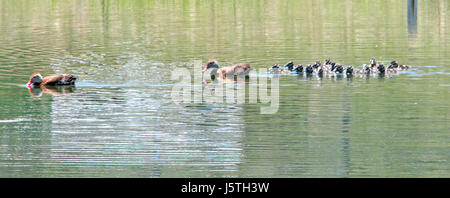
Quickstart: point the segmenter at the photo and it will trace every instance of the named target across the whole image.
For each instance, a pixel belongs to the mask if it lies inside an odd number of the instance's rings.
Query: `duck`
[[[286,68],[290,71],[292,71],[294,67],[294,65],[293,61],[291,61],[287,63],[283,66]]]
[[[343,66],[339,64],[340,65],[336,65],[334,71],[335,69],[335,73],[340,73],[340,74],[344,72],[344,70]]]
[[[363,74],[367,74],[368,75],[372,72],[371,67],[371,66],[366,65],[368,64],[363,64],[363,70],[362,68]]]
[[[211,76],[219,76],[223,78],[227,77],[238,76],[248,76],[250,71],[253,69],[249,64],[242,63],[230,66],[223,67],[219,69],[219,65],[217,61],[213,59],[210,59],[207,63],[203,71],[204,72],[211,68],[213,69],[211,72]]]
[[[324,73],[324,69],[321,65],[321,68],[320,66],[317,72],[317,73],[321,78],[323,76],[325,72]]]
[[[305,71],[307,75],[311,75],[314,71],[314,70],[311,64],[309,64],[305,69]]]
[[[375,58],[373,56],[370,61],[370,67],[373,67],[377,66],[377,62]]]
[[[400,71],[409,69],[412,66],[406,65],[399,65],[396,60],[393,60],[389,66],[388,65],[388,69],[393,69],[397,71]]]
[[[331,64],[327,64],[327,68],[328,67],[330,71],[334,72],[334,71],[336,67],[336,63],[334,62],[329,63]]]
[[[286,70],[282,68],[277,64],[275,64],[269,69],[269,73],[274,74],[286,74],[291,72],[290,70]]]
[[[353,66],[349,65],[351,66],[347,66],[347,68],[345,70],[346,75],[349,76],[353,74]]]
[[[294,71],[297,73],[303,73],[304,68],[302,64],[300,64],[296,66],[293,70]]]
[[[380,64],[380,66],[379,64],[377,68],[378,72],[378,73],[382,74],[386,74],[385,73],[386,70],[384,65],[382,64]]]
[[[71,74],[60,74],[43,77],[40,73],[36,72],[31,75],[29,82],[27,83],[27,87],[36,86],[55,86],[70,85],[74,85],[77,78],[77,77]]]
[[[294,65],[293,61],[290,61],[283,66],[285,67],[281,67],[277,64],[275,64],[269,69],[269,73],[274,74],[290,74],[290,73],[295,71],[294,69]]]
[[[278,64],[274,64],[269,70],[269,73],[279,73],[281,69],[280,68]]]

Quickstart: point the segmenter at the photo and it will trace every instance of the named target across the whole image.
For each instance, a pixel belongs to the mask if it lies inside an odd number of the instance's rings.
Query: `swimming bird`
[[[393,60],[395,61],[392,61],[390,65],[389,64],[388,69],[393,69],[397,71],[400,71],[409,69],[411,67],[408,65],[400,65],[396,62],[398,61]]]
[[[352,75],[353,73],[353,68],[351,65],[349,66],[345,69],[346,73],[345,71],[346,75]]]
[[[377,68],[377,69],[380,74],[384,74],[386,70],[384,65],[382,64],[380,64]]]
[[[219,69],[219,66],[217,61],[213,59],[212,59],[207,62],[207,63],[203,71],[204,72],[211,68],[213,69],[211,72],[211,76],[219,76],[223,78],[227,77],[238,76],[248,76],[249,73],[252,69],[249,64],[246,64],[242,63],[231,66],[227,66]]]
[[[291,61],[287,63],[283,66],[286,68],[290,71],[292,71],[294,66],[294,65],[293,61]]]
[[[302,73],[304,69],[303,65],[300,64],[296,66],[293,70],[297,73]]]
[[[377,63],[374,57],[372,57],[370,61],[370,66],[373,67],[377,66]]]
[[[38,86],[36,85],[43,86],[50,86],[69,85],[74,85],[77,78],[71,74],[65,74],[53,75],[45,77],[43,77],[40,73],[36,72],[31,77],[27,85],[29,87],[33,85],[34,86]]]
[[[306,68],[306,70],[305,68],[306,74],[311,75],[314,71],[313,67],[312,67],[310,63]]]
[[[335,70],[336,73],[343,73],[344,69],[342,65],[336,65]]]

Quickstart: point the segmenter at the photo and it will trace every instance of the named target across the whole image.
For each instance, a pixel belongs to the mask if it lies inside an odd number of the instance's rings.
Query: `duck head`
[[[43,78],[41,74],[39,73],[34,73],[30,78],[29,83],[28,81],[27,86],[35,85],[39,85],[43,80]]]
[[[376,65],[376,61],[375,58],[371,58],[370,63],[370,64],[372,67]]]
[[[208,61],[203,71],[204,72],[208,70],[210,68],[219,68],[218,62],[216,60],[212,59]]]

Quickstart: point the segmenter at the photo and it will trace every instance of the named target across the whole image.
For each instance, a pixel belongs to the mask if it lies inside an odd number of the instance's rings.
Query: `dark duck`
[[[303,65],[300,64],[296,66],[293,70],[297,73],[303,73],[304,68]]]

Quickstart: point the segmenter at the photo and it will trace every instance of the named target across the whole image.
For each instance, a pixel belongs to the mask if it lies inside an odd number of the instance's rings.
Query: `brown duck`
[[[69,85],[74,85],[77,78],[71,74],[65,74],[53,75],[45,77],[44,77],[39,73],[35,72],[31,77],[27,85],[29,87],[33,85],[34,86],[38,86],[36,85],[43,86],[50,86]]]
[[[249,73],[252,69],[249,64],[243,64],[245,63],[238,64],[231,66],[227,66],[219,69],[219,66],[216,60],[212,59],[210,60],[209,60],[205,67],[203,71],[204,72],[211,68],[213,68],[213,70],[210,75],[217,75],[223,78],[227,77],[238,76],[248,76]]]

